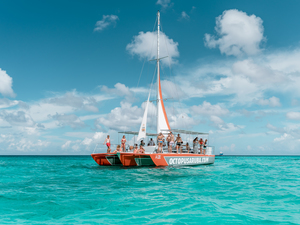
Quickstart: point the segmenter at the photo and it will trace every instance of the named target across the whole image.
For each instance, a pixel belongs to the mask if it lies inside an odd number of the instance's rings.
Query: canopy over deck
[[[176,129],[171,129],[169,130],[162,130],[166,132],[166,133],[169,132],[184,134],[201,135],[209,135],[209,133],[207,133],[191,131]],[[138,135],[138,132],[132,131],[122,131],[117,133],[121,134],[125,134]],[[151,133],[146,133],[146,136],[156,136],[159,134]]]
[[[169,130],[164,130],[167,132],[171,132],[185,134],[202,135],[209,135],[209,133],[198,132],[192,131],[183,130],[177,129],[171,129]]]
[[[139,132],[131,131],[122,131],[117,133],[121,134],[125,134],[138,135]],[[157,136],[157,134],[151,133],[146,133],[146,136]]]

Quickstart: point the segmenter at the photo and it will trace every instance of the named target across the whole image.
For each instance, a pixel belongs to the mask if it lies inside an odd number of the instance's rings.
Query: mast
[[[160,97],[159,93],[160,87],[160,75],[159,58],[159,39],[160,23],[160,14],[159,9],[157,15],[158,19],[157,17],[158,22],[157,37],[157,134],[160,133],[159,124],[159,109]]]
[[[160,13],[158,10],[157,17],[158,22],[157,41],[157,134],[163,131],[163,133],[166,133],[166,130],[170,130],[170,128],[167,116],[164,105],[161,88],[160,77],[160,69],[159,60],[160,62],[159,53],[159,44],[160,24]]]

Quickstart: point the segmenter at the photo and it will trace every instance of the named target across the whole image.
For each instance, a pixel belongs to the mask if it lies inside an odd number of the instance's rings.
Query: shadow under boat
[[[92,156],[92,157],[98,165],[103,166],[122,166],[122,164],[117,154],[111,153],[95,153],[90,155]]]

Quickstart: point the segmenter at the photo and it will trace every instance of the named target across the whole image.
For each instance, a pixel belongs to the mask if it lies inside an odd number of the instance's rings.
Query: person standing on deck
[[[205,156],[206,153],[206,147],[207,149],[208,140],[206,139],[204,143],[203,149],[204,153]]]
[[[179,133],[176,139],[176,143],[177,141],[176,145],[177,155],[178,153],[178,148],[180,148],[180,153],[182,153],[182,142],[183,144],[182,139],[180,136],[180,135]]]
[[[169,145],[170,147],[170,153],[172,153],[172,149],[174,144],[175,138],[173,134],[172,133],[171,131],[170,133],[170,137],[171,137]]]
[[[104,142],[103,144],[106,144],[107,148],[107,153],[110,153],[111,152],[110,145],[111,147],[110,141],[110,137],[108,134],[107,137]]]
[[[164,135],[161,133],[160,132],[157,138],[158,144],[158,153],[161,152],[162,154],[163,142]]]
[[[193,141],[193,148],[194,154],[198,154],[198,137],[196,137]]]
[[[201,137],[199,142],[200,146],[200,154],[203,154],[203,146],[204,142],[202,138]]]
[[[126,143],[126,139],[124,134],[123,137],[121,140],[121,148],[124,153],[126,151],[125,147]]]
[[[170,153],[172,151],[172,147],[170,145],[171,137],[171,133],[169,133],[166,139],[168,148],[168,152]],[[171,147],[171,148],[170,149],[170,147]]]

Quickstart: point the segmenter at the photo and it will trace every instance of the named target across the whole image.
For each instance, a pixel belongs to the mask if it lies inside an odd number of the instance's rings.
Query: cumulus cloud
[[[288,79],[283,72],[278,71],[262,65],[259,65],[248,59],[248,60],[239,61],[234,63],[232,67],[233,74],[246,77],[247,78],[252,82],[261,85],[268,85],[272,84],[281,83],[285,81],[288,81]]]
[[[81,96],[74,90],[75,91],[65,93],[64,95],[59,95],[59,96],[47,99],[45,102],[53,104],[60,106],[70,106],[76,109],[80,109],[94,112],[98,112],[98,108],[96,106],[97,102],[95,98],[94,97],[86,96]]]
[[[180,99],[185,98],[187,97],[186,93],[183,91],[179,85],[177,85],[171,81],[167,80],[163,80],[161,81],[161,85],[163,92],[163,96],[166,98]]]
[[[204,101],[202,105],[198,105],[198,106],[195,105],[191,107],[191,109],[194,114],[208,116],[213,116],[211,115],[218,116],[224,116],[229,114],[229,110],[221,106],[216,104],[217,105],[212,105],[211,103]]]
[[[78,118],[75,114],[61,114],[55,113],[57,114],[53,115],[54,116],[49,115],[50,118],[54,119],[58,122],[58,126],[64,127],[65,126],[69,126],[74,129],[82,128],[85,127],[85,123]]]
[[[109,26],[110,25],[115,25],[117,20],[119,20],[118,16],[114,15],[103,15],[102,20],[97,21],[95,26],[94,31],[99,31],[99,32],[103,30]]]
[[[300,120],[300,112],[288,112],[286,115],[287,118],[291,120]]]
[[[138,127],[142,120],[143,112],[143,110],[137,106],[132,106],[130,103],[126,102],[121,102],[121,107],[117,107],[112,110],[111,111],[111,112],[104,117],[101,117],[96,120],[96,127],[102,130],[102,126],[106,127],[106,128],[119,131],[123,131]]]
[[[244,12],[235,9],[223,11],[223,14],[216,18],[216,25],[215,29],[217,33],[217,37],[213,36],[209,34],[205,34],[205,45],[210,48],[214,48],[219,47],[221,52],[227,55],[231,55],[238,56],[243,54],[252,55],[256,54],[261,51],[260,46],[261,42],[265,39],[263,35],[264,29],[262,24],[263,22],[261,18],[254,15],[249,16]]]
[[[158,5],[160,5],[164,8],[168,8],[166,7],[170,6],[170,2],[172,1],[169,0],[159,0],[155,3]]]
[[[135,100],[134,97],[134,92],[128,87],[123,84],[119,83],[116,83],[114,86],[114,88],[109,88],[106,86],[102,86],[100,90],[111,95],[116,95],[121,97],[125,97],[125,99],[129,102],[131,102]]]
[[[189,20],[190,16],[184,11],[182,11],[180,19],[184,19]]]
[[[231,132],[244,128],[244,126],[236,125],[235,125],[232,123],[226,123],[220,118],[218,116],[212,115],[211,117],[210,115],[210,120],[212,121],[214,126],[217,128],[218,128],[218,132]]]
[[[157,50],[156,52],[157,46],[157,32],[139,32],[138,36],[134,36],[132,42],[127,45],[126,49],[130,54],[139,56],[140,58],[155,59],[157,56]],[[179,57],[178,44],[178,43],[173,41],[173,39],[171,39],[162,32],[160,32],[160,57],[164,57],[168,55],[169,59],[167,58],[160,61],[165,65],[169,65],[169,61],[172,64],[176,63],[175,57]]]
[[[281,106],[280,99],[276,97],[272,96],[274,97],[272,97],[268,99],[260,99],[256,101],[257,104],[265,106],[266,105],[273,107],[277,107]]]
[[[13,111],[11,112],[7,111],[4,111],[0,112],[0,117],[2,118],[12,125],[16,126],[20,126],[31,127],[35,125],[36,124],[31,117],[31,116],[23,111]]]
[[[15,100],[12,101],[6,98],[2,98],[1,100],[0,98],[0,109],[3,108],[8,108],[16,105],[19,104],[19,101]]]
[[[9,76],[4,70],[0,69],[0,93],[4,96],[15,97],[15,94],[12,88],[12,77]]]

